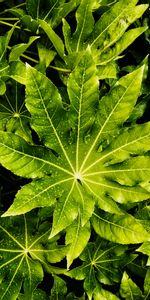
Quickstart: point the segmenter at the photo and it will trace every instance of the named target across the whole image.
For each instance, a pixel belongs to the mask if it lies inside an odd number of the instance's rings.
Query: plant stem
[[[55,70],[66,73],[70,73],[72,71],[69,69],[65,69],[50,65],[48,67]],[[24,54],[21,54],[21,56],[35,63],[39,63],[39,61]]]
[[[26,5],[26,2],[19,4],[13,7],[12,8],[12,9],[20,7]]]
[[[20,19],[18,18],[7,18],[3,17],[5,18],[0,18],[0,21],[18,21]]]
[[[0,19],[0,24],[3,24],[7,26],[12,27],[15,25],[1,20]],[[20,29],[20,27],[16,25],[16,28]]]
[[[11,8],[12,9],[18,8],[23,6],[27,4],[25,3],[26,2],[22,3]],[[7,9],[6,9],[1,12],[0,11],[0,15],[4,14],[10,10],[9,8]]]
[[[4,21],[3,22],[0,18],[0,24],[3,24],[7,26],[12,27],[15,25]],[[19,26],[17,25],[14,27],[21,30],[22,28]],[[30,32],[30,30],[26,28],[24,28],[24,30]]]
[[[21,57],[23,57],[35,63],[38,63],[39,61],[24,54],[21,54]]]
[[[69,73],[72,71],[69,69],[65,69],[57,67],[50,65],[49,64],[49,68],[51,68],[58,71],[65,73]]]
[[[72,71],[69,69],[65,69],[50,65],[48,67],[55,70],[65,73],[69,73]],[[21,54],[20,56],[27,59],[27,60],[31,61],[35,63],[39,63],[39,61],[35,59],[24,54]],[[9,46],[6,48],[11,49],[11,47]]]

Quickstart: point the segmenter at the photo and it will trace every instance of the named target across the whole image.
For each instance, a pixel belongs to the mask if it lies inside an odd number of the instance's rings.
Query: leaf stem
[[[7,26],[12,27],[15,25],[4,21],[0,19],[0,24],[6,25]],[[15,28],[20,29],[22,29],[20,26],[16,25]],[[27,28],[24,28],[24,30],[29,32],[31,31]],[[18,19],[17,18],[17,20],[18,20]]]
[[[23,57],[35,63],[38,63],[39,61],[35,59],[24,54],[21,54],[21,57]]]
[[[13,9],[21,7],[27,4],[26,3],[25,1],[24,3],[22,3],[12,7],[11,9]],[[9,11],[9,9],[5,9],[5,13],[7,11]]]
[[[4,9],[1,13],[0,11],[0,15],[2,15],[9,11],[9,10],[13,10],[13,9],[21,7],[27,4],[26,3],[25,1],[24,3],[22,3],[12,7],[11,9],[7,8],[9,9]]]
[[[0,18],[0,21],[18,21],[20,19],[18,18],[10,18],[2,17],[4,18]]]
[[[57,67],[50,65],[49,64],[49,68],[55,69],[55,70],[66,73],[70,73],[71,71],[71,69],[65,69]]]
[[[65,73],[70,73],[71,71],[71,69],[67,69],[61,68],[51,65],[48,66],[48,67],[55,70]],[[27,55],[23,54],[20,55],[20,56],[25,58],[35,63],[39,63],[39,61]],[[9,46],[6,48],[11,49],[11,47]]]

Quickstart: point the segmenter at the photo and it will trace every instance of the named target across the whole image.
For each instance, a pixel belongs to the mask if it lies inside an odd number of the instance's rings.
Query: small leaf
[[[146,242],[145,242],[135,251],[138,251],[148,256],[147,265],[148,266],[150,266],[150,242],[148,241]]]
[[[1,257],[1,267],[0,265],[2,279],[1,282],[1,288],[0,295],[1,299],[6,300],[16,300],[21,288],[23,282],[23,288],[26,296],[32,299],[32,294],[37,285],[42,281],[43,277],[43,269],[38,260],[38,253],[35,249],[39,247],[40,243],[40,238],[37,239],[36,234],[34,237],[34,242],[30,231],[33,231],[33,222],[27,218],[22,217],[18,219],[9,219],[9,221],[5,219],[1,220],[0,230],[1,232],[1,238],[4,239],[0,249]],[[32,251],[35,253],[36,261],[30,258],[28,254]],[[30,229],[28,232],[28,220],[30,223]],[[30,249],[32,248],[33,243],[34,245],[34,249]]]
[[[123,277],[121,283],[120,290],[120,294],[122,298],[123,296],[123,299],[130,300],[141,300],[142,298],[142,293],[140,289],[132,280],[133,279],[130,279],[126,272],[124,272]]]
[[[43,45],[39,43],[37,44],[39,57],[40,61],[40,64],[39,62],[40,67],[43,66],[45,68],[47,68],[53,60],[55,58],[56,54],[56,52],[47,48]],[[38,67],[39,69],[39,66]]]
[[[38,39],[40,38],[36,36],[31,36],[29,39],[28,43],[24,43],[13,46],[10,53],[9,58],[9,62],[16,61],[20,58],[20,57],[28,48],[28,46],[29,48],[31,44]]]
[[[121,274],[120,271],[121,263],[125,256],[126,248],[122,246],[107,242],[101,239],[97,239],[96,243],[89,243],[80,256],[80,259],[83,261],[82,265],[78,266],[65,274],[78,280],[84,280],[84,288],[87,294],[89,299],[93,299],[92,298],[98,291],[99,283],[110,285],[119,282]]]
[[[49,24],[43,20],[39,20],[39,23],[42,28],[45,32],[49,38],[53,45],[56,50],[61,58],[64,59],[64,54],[65,56],[64,49],[64,45],[62,40],[61,39],[55,32],[52,28],[50,24]]]
[[[56,299],[61,300],[65,299],[64,300],[66,299],[67,288],[66,283],[64,280],[59,277],[55,275],[54,278],[54,282],[53,286],[51,290],[51,293],[50,300],[54,300]]]
[[[119,298],[110,292],[104,289],[99,285],[98,284],[94,291],[93,299],[96,300],[119,300]]]

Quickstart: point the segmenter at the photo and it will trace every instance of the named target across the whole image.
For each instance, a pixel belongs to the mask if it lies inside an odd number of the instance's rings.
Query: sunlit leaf
[[[100,213],[94,213],[94,215],[92,218],[92,223],[95,230],[100,236],[109,240],[115,242],[123,244],[129,244],[129,243],[133,244],[142,242],[148,239],[149,239],[149,235],[140,222],[132,216],[128,214],[120,215],[111,214],[102,212],[98,212]]]
[[[103,237],[115,242],[126,243],[136,243],[148,240],[149,236],[140,223],[131,216],[124,213],[121,204],[143,201],[149,198],[149,192],[141,184],[149,179],[150,171],[150,158],[143,155],[150,149],[149,136],[149,123],[142,125],[137,125],[129,130],[128,128],[122,129],[124,123],[128,118],[137,100],[140,90],[144,68],[144,66],[121,78],[108,93],[99,102],[99,83],[96,71],[96,65],[93,61],[91,52],[88,47],[79,64],[69,76],[66,94],[68,93],[69,103],[66,110],[65,102],[55,85],[44,75],[27,64],[26,91],[26,106],[31,115],[31,127],[38,135],[42,145],[31,145],[15,134],[10,134],[1,131],[1,163],[17,175],[34,179],[31,183],[24,186],[17,194],[14,202],[4,216],[21,214],[37,207],[51,206],[54,211],[51,238],[66,228],[78,219],[78,227],[81,223],[79,237],[85,227],[83,227],[94,213],[94,205],[111,214],[103,218],[94,216],[92,220],[94,228]],[[82,244],[81,248],[77,247],[75,253],[73,249],[77,241],[73,239],[68,258],[68,266],[86,245],[88,239]],[[110,235],[110,222],[113,228]],[[123,235],[119,234],[122,227]],[[75,228],[72,226],[73,233]],[[70,231],[69,236],[73,235]],[[132,157],[134,155],[139,157]]]

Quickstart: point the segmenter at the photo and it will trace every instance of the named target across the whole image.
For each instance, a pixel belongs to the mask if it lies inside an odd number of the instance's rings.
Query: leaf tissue
[[[146,114],[141,118],[149,99],[149,87],[147,81],[149,59],[135,54],[136,50],[131,45],[125,58],[124,50],[142,35],[147,46],[148,40],[146,33],[148,21],[142,17],[148,7],[147,3],[135,1],[90,1],[46,1],[35,1],[29,0],[25,2],[16,1],[17,5],[12,7],[12,2],[3,1],[4,9],[1,13],[5,17],[0,19],[1,26],[11,26],[12,29],[0,37],[0,162],[2,171],[8,172],[10,180],[13,172],[16,179],[24,178],[24,184],[18,187],[13,200],[1,205],[0,232],[0,299],[5,300],[54,300],[59,299],[63,300],[148,299],[150,294],[149,269],[149,257],[150,229],[149,225],[150,171],[150,121]],[[69,281],[82,282],[81,294],[69,289]],[[126,59],[135,56],[134,62],[130,67]],[[139,278],[134,280],[135,274],[142,277],[143,287],[139,285]],[[49,280],[48,289],[46,281],[47,275]],[[18,21],[13,24],[6,21]],[[2,176],[2,182],[7,179]]]

